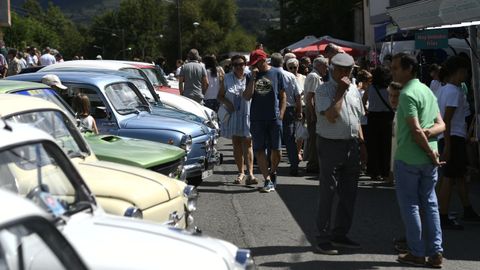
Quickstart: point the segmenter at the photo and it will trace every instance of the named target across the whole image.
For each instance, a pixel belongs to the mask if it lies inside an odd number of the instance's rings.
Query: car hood
[[[232,269],[235,264],[234,258],[237,248],[232,244],[212,238],[192,235],[187,232],[142,220],[131,219],[122,217],[117,217],[102,213],[94,216],[86,213],[78,213],[70,218],[67,224],[63,228],[63,232],[90,268],[95,269],[208,269]]]
[[[162,105],[154,103],[152,105],[152,114],[157,115],[161,115],[163,116],[170,117],[192,121],[203,124],[204,120],[204,119],[201,118],[192,113],[186,112],[187,111],[182,111],[175,109],[167,108],[163,105]]]
[[[160,116],[142,112],[135,117],[133,117],[123,120],[120,124],[122,128],[131,129],[155,129],[170,130],[179,131],[185,134],[191,135],[193,138],[207,133],[209,131],[207,129],[201,126],[196,123],[184,121],[184,120],[175,118],[165,117]]]
[[[77,166],[81,175],[95,196],[101,198],[112,198],[124,200],[130,202],[137,207],[143,210],[173,199],[184,194],[179,181],[149,170],[121,164],[103,161],[95,161],[87,162],[74,159],[74,162]]]
[[[185,155],[185,151],[178,147],[166,144],[150,141],[112,135],[104,135],[84,134],[84,137],[92,149],[95,154],[99,159],[124,164],[145,168],[150,168],[180,159]]]

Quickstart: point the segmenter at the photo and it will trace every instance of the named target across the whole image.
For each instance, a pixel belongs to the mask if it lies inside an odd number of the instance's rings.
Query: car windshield
[[[146,110],[147,105],[143,103],[141,99],[130,85],[126,83],[118,83],[109,85],[105,89],[105,93],[108,98],[117,112],[121,114],[126,114],[134,112],[138,112],[140,110]]]
[[[15,92],[15,94],[27,95],[44,99],[53,103],[60,107],[64,112],[72,113],[71,109],[67,106],[65,104],[58,95],[53,89],[45,88],[47,89],[36,89],[24,90]]]
[[[80,142],[77,135],[77,140],[75,137],[72,130],[75,129],[71,122],[65,115],[58,111],[52,110],[47,110],[45,111],[40,111],[23,113],[8,117],[7,119],[11,121],[28,124],[40,129],[52,136],[60,147],[72,158],[82,156],[82,153],[88,153],[88,148]]]
[[[47,210],[55,216],[77,212],[86,205],[90,205],[87,194],[83,193],[82,189],[76,189],[74,184],[69,180],[67,171],[62,166],[65,162],[59,152],[54,152],[55,148],[53,144],[41,143],[20,145],[4,150],[0,151],[0,188],[6,189],[18,194],[25,196]]]
[[[139,69],[133,68],[123,68],[125,69],[121,69],[121,71],[124,71],[134,75],[141,76],[142,76],[143,78],[142,73]]]
[[[142,70],[147,76],[151,83],[156,86],[161,84],[155,69],[151,68],[143,68]]]
[[[137,88],[138,88],[142,95],[144,95],[149,102],[155,102],[155,100],[153,96],[148,87],[147,82],[141,79],[131,79],[131,80]]]

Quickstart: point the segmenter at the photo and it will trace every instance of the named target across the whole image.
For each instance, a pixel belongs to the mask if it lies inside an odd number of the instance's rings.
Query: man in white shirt
[[[40,65],[42,66],[46,66],[57,63],[55,58],[50,52],[50,48],[48,47],[46,47],[44,51],[44,53],[40,58]]]
[[[318,173],[318,160],[316,148],[316,118],[314,106],[315,90],[324,82],[322,77],[327,75],[328,65],[328,59],[322,56],[316,57],[313,62],[313,68],[312,72],[307,75],[305,81],[304,89],[304,93],[306,108],[306,115],[307,125],[309,136],[307,143],[307,156],[308,162],[306,168],[306,173]]]
[[[448,229],[462,230],[463,226],[453,219],[449,219],[448,214],[451,190],[453,185],[457,185],[460,198],[464,208],[464,214],[463,219],[469,221],[480,221],[480,217],[472,208],[468,195],[468,189],[465,180],[465,176],[467,169],[466,146],[467,130],[465,118],[465,108],[468,104],[461,86],[462,82],[467,78],[469,63],[461,57],[457,56],[447,59],[441,71],[447,76],[445,76],[446,85],[438,89],[437,94],[438,104],[446,126],[445,132],[439,135],[439,148],[441,157],[446,163],[444,167],[438,196],[441,226],[443,230]]]

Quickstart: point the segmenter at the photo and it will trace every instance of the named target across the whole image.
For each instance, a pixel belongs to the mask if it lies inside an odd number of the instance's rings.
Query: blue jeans
[[[442,236],[437,199],[435,191],[435,186],[438,180],[437,167],[432,164],[420,165],[411,165],[399,160],[395,160],[394,169],[396,184],[396,190],[399,207],[406,231],[407,242],[412,254],[419,257],[431,256],[439,252],[443,252],[442,245]],[[422,217],[419,215],[422,211]]]

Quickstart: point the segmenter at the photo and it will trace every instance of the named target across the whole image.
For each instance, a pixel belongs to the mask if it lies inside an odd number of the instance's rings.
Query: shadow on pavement
[[[356,253],[363,254],[396,254],[393,248],[392,239],[404,235],[403,226],[397,204],[394,188],[379,188],[359,187],[356,204],[354,221],[349,235],[352,239],[360,243],[363,248]],[[314,244],[317,231],[315,221],[317,213],[318,195],[318,186],[308,185],[285,185],[279,184],[276,190],[305,234],[310,243]],[[478,251],[478,243],[480,232],[480,223],[465,223],[465,231],[444,231],[444,254],[447,259],[454,260],[480,260],[480,255]],[[375,262],[365,263],[365,268],[354,268],[358,269],[370,269],[375,266]],[[268,246],[259,250],[264,253],[268,253]],[[338,268],[334,264],[335,268],[324,268],[328,269],[343,269],[341,262]],[[452,201],[452,208],[458,207],[458,202]],[[274,250],[280,251],[283,247],[269,247]],[[308,269],[308,264],[303,267],[298,269]],[[296,269],[295,265],[291,265],[292,269]]]
[[[268,267],[289,268],[287,269],[300,270],[310,269],[321,270],[344,270],[342,269],[349,270],[376,269],[386,267],[399,267],[399,264],[395,262],[386,262],[364,261],[323,261],[317,260],[319,261],[293,262],[270,262],[259,265],[261,266]],[[423,267],[418,267],[408,266],[407,270],[408,269],[425,268]]]

